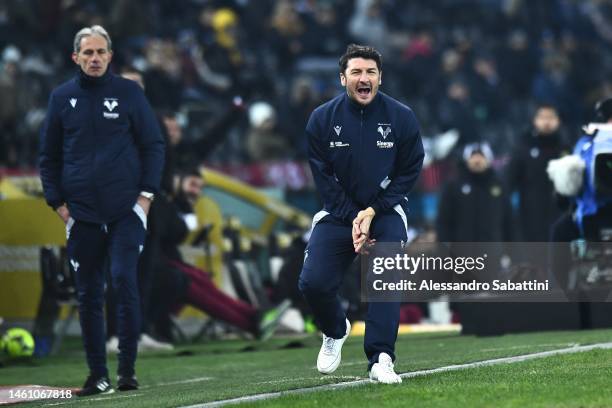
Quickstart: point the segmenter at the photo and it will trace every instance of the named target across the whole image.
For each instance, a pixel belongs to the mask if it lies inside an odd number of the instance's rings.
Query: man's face
[[[353,58],[348,61],[346,70],[340,74],[341,84],[345,87],[350,98],[362,105],[368,105],[375,97],[381,82],[382,73],[379,71],[375,61],[371,59]]]
[[[97,77],[104,75],[112,58],[112,51],[108,50],[108,45],[105,39],[98,35],[90,35],[92,36],[82,37],[80,45],[80,52],[72,54],[72,58],[75,63],[80,66],[81,70],[86,74],[90,76]]]
[[[182,181],[181,188],[182,192],[193,205],[196,202],[202,191],[204,185],[203,178],[199,177],[191,175],[192,176],[186,176]]]
[[[534,117],[533,122],[534,127],[539,135],[549,135],[556,132],[559,128],[560,124],[560,120],[558,114],[554,109],[546,108],[540,108],[536,113]]]
[[[467,161],[467,166],[470,171],[474,173],[481,173],[488,169],[489,163],[486,158],[482,153],[478,152],[474,152]]]
[[[182,130],[180,125],[176,117],[172,116],[163,116],[163,122],[166,128],[170,145],[174,146],[178,145],[182,139]]]

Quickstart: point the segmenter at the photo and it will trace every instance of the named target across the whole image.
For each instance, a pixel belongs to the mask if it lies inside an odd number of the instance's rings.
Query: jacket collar
[[[87,75],[83,70],[79,68],[78,71],[77,79],[81,87],[86,88],[98,87],[106,83],[111,79],[112,75],[110,68],[107,68],[107,71],[103,75],[99,77],[95,77]]]
[[[375,110],[381,102],[382,98],[381,93],[379,90],[373,100],[367,105],[362,105],[353,100],[349,97],[347,92],[345,91],[344,95],[344,99],[349,107],[354,113],[367,115],[370,112]]]

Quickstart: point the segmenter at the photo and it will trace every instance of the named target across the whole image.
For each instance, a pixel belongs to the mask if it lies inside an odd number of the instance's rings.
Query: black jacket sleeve
[[[165,144],[156,118],[142,90],[136,85],[134,90],[136,100],[134,105],[136,107],[132,113],[132,121],[135,140],[139,150],[142,168],[141,171],[140,190],[155,193],[159,190],[164,163],[164,154]]]
[[[321,129],[316,117],[316,111],[311,115],[306,128],[306,135],[308,143],[308,153],[309,161],[315,184],[323,200],[325,208],[329,212],[336,217],[349,222],[355,218],[360,210],[350,197],[345,192],[336,179],[331,162],[327,154],[327,144],[321,139]]]
[[[40,132],[40,141],[39,166],[41,179],[45,198],[48,205],[55,209],[64,202],[61,190],[61,181],[63,153],[63,131],[59,113],[59,106],[54,100],[54,94],[52,93],[49,100],[47,114]]]
[[[398,152],[391,181],[387,188],[381,191],[371,206],[377,214],[381,210],[389,210],[402,201],[412,189],[417,180],[422,167],[424,156],[424,151],[420,134],[419,127],[413,113],[410,111],[410,119],[403,132],[397,140],[398,146]]]

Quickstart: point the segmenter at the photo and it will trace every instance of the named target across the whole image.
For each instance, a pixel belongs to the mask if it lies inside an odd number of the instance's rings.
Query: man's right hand
[[[369,239],[370,227],[372,221],[375,215],[375,211],[370,207],[359,212],[357,216],[353,221],[352,234],[354,248],[356,253],[360,253],[363,247],[370,245],[376,240]]]
[[[65,204],[57,208],[56,211],[65,224],[67,223],[70,217],[70,213],[69,210]]]

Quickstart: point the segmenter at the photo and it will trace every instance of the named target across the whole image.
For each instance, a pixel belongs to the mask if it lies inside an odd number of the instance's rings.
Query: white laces
[[[324,342],[324,348],[323,352],[330,355],[334,354],[334,348],[336,339],[329,337],[326,336]]]

